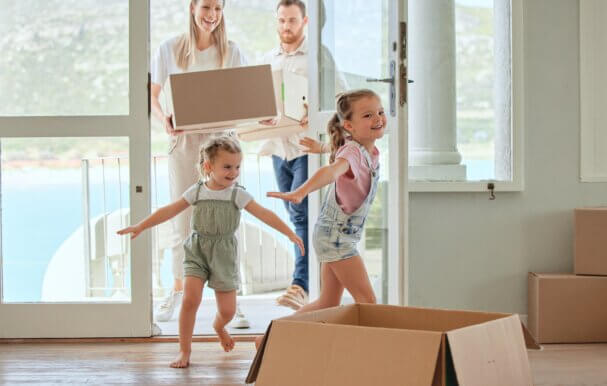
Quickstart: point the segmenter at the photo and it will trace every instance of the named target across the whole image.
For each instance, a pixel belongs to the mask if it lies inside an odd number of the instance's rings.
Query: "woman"
[[[151,98],[152,113],[163,125],[170,139],[168,164],[169,168],[170,201],[174,201],[180,198],[187,188],[198,180],[198,171],[195,166],[197,162],[200,147],[210,134],[193,133],[187,134],[174,128],[172,124],[172,108],[170,86],[168,79],[170,74],[241,66],[246,64],[246,60],[236,44],[227,39],[225,23],[223,16],[224,0],[191,0],[189,6],[189,24],[187,33],[166,40],[161,44],[152,61]],[[182,243],[188,236],[191,213],[190,209],[176,216],[172,222],[175,238],[175,242],[172,251],[172,269],[174,280],[173,290],[156,312],[156,320],[161,321],[171,320],[176,305],[181,303],[183,291],[183,265],[184,253]],[[164,111],[159,101],[160,92],[164,92],[167,103],[166,111]]]

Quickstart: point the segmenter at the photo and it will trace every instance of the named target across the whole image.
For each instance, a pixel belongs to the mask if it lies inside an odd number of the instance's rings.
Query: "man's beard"
[[[281,42],[287,44],[291,44],[297,42],[301,37],[303,33],[303,27],[298,30],[298,31],[287,34],[285,32],[287,31],[280,33],[280,38]]]

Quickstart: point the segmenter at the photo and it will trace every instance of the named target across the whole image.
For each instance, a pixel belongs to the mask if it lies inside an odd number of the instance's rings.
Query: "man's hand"
[[[306,153],[310,153],[319,154],[328,152],[329,147],[325,144],[318,141],[310,137],[305,137],[299,140],[299,144],[306,148],[302,150]]]
[[[301,118],[299,123],[301,127],[306,128],[307,128],[308,124],[308,104],[306,103],[304,103],[305,115]]]

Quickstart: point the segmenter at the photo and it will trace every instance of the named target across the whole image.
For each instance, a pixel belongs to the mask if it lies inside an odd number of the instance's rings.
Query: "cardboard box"
[[[171,74],[169,79],[172,98],[173,112],[173,124],[176,129],[200,132],[211,132],[220,131],[250,122],[256,123],[261,120],[270,119],[277,116],[277,107],[275,101],[271,65],[258,65],[205,71]]]
[[[256,124],[239,127],[238,132],[239,138],[244,141],[253,141],[288,136],[306,131],[307,127],[300,126],[300,120],[305,116],[306,112],[304,105],[307,101],[307,95],[308,81],[306,77],[289,71],[275,70],[272,74],[275,96],[275,102],[279,113],[279,117],[275,125]]]
[[[574,213],[575,229],[574,254],[574,273],[582,275],[607,275],[607,208],[584,208],[582,209],[575,209]]]
[[[528,329],[539,343],[584,343],[607,342],[607,277],[595,276],[581,276],[570,274],[529,273],[528,280]]]
[[[538,348],[521,324],[518,316],[510,314],[457,311],[365,304],[356,304],[289,316],[272,322],[252,364],[246,382],[260,386],[267,385],[379,385],[383,386],[396,385],[533,385],[525,345],[526,338],[530,347]]]

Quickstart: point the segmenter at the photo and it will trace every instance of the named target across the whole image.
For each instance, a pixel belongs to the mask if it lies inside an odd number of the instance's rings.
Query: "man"
[[[279,0],[277,7],[277,30],[281,45],[265,55],[263,60],[263,64],[271,64],[273,70],[291,71],[304,76],[308,76],[307,57],[307,44],[304,29],[308,21],[305,4],[300,0]],[[259,154],[271,156],[278,187],[281,192],[294,190],[306,181],[308,176],[308,156],[303,152],[298,144],[303,135],[295,134],[290,136],[277,138],[266,141],[261,148]],[[295,247],[295,265],[292,284],[285,293],[277,299],[278,304],[289,307],[296,310],[308,302],[308,208],[306,199],[300,204],[285,203],[286,209],[295,228],[295,232],[303,241],[306,248],[304,255]],[[302,120],[302,125],[307,121],[307,117]]]
[[[277,5],[277,30],[280,41],[280,45],[265,55],[263,59],[263,64],[271,64],[273,70],[289,71],[308,77],[307,41],[304,30],[308,22],[305,3],[300,0],[280,0]],[[281,192],[292,191],[296,189],[308,179],[308,159],[307,152],[326,152],[328,148],[308,137],[303,132],[289,136],[277,138],[266,141],[262,146],[259,152],[260,156],[271,156],[278,187]],[[308,205],[307,198],[299,204],[285,203],[286,209],[295,228],[295,232],[304,242],[306,249],[304,256],[300,253],[299,249],[295,247],[295,266],[292,283],[285,293],[277,299],[278,304],[297,310],[308,302]],[[345,87],[345,82],[339,73],[335,69],[332,57],[322,46],[323,50],[324,63],[328,64],[328,69],[335,77],[336,91],[343,91]],[[307,116],[301,120],[301,125],[307,125]]]

